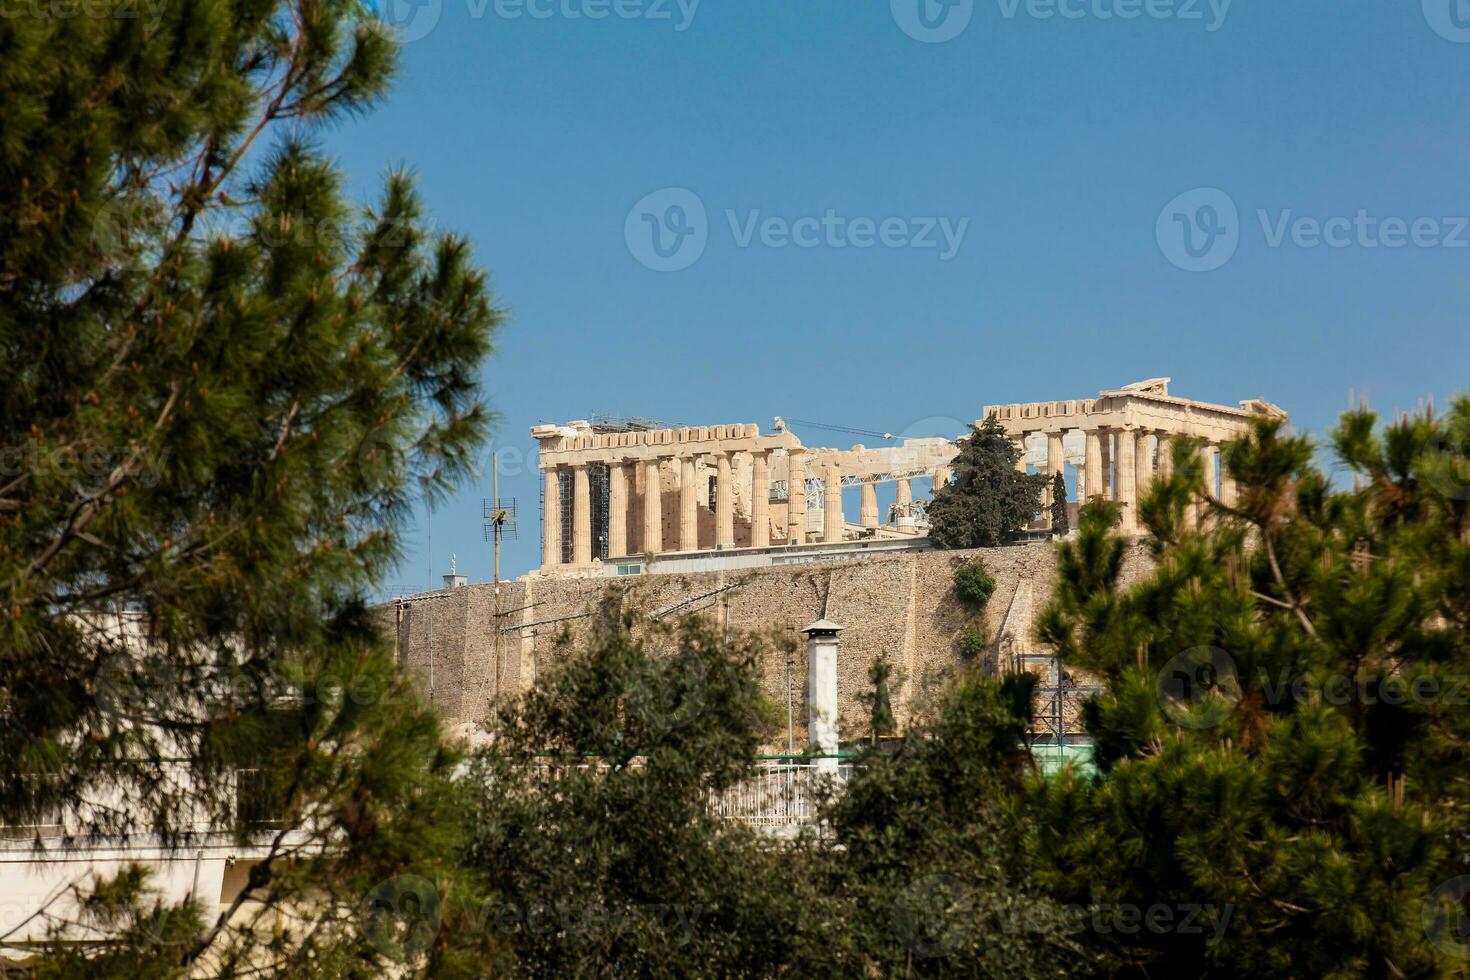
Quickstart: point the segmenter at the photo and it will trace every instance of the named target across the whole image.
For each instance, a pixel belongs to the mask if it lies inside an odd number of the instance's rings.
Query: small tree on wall
[[[1040,497],[1047,478],[1043,474],[1030,475],[1015,469],[1022,454],[995,419],[986,419],[959,443],[959,454],[954,462],[955,480],[936,491],[927,510],[931,541],[936,547],[949,549],[997,546],[1017,539],[1040,509]]]
[[[960,630],[956,642],[957,651],[965,662],[970,662],[983,657],[987,644],[984,626],[986,607],[996,587],[996,581],[987,571],[979,559],[964,563],[954,574],[954,591],[959,602],[971,615],[968,623]]]
[[[892,710],[889,680],[892,674],[892,667],[880,656],[876,656],[870,666],[868,677],[871,687],[869,691],[859,696],[862,702],[868,705],[870,712],[870,743],[876,745],[880,738],[895,734],[897,726]]]
[[[977,615],[983,614],[987,604],[996,587],[995,579],[987,572],[981,561],[975,560],[962,565],[955,573],[954,584],[956,595],[962,604]]]
[[[1067,495],[1065,480],[1061,471],[1053,475],[1052,486],[1051,521],[1053,535],[1066,535],[1069,531],[1069,515]]]

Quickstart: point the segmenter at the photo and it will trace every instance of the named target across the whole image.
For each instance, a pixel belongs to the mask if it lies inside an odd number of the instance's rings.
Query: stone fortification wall
[[[961,564],[979,558],[998,583],[985,617],[986,637],[993,645],[1017,591],[1029,584],[1033,609],[1040,610],[1051,597],[1056,547],[1045,542],[1001,548],[966,551],[932,551],[726,572],[644,575],[612,580],[535,576],[500,585],[498,630],[495,586],[473,585],[378,607],[386,631],[396,636],[399,654],[442,716],[452,724],[481,720],[498,689],[510,696],[526,688],[567,653],[556,641],[564,629],[575,639],[588,628],[589,619],[563,619],[586,614],[611,589],[637,609],[714,617],[731,630],[766,631],[789,641],[768,643],[759,663],[763,687],[785,715],[787,646],[795,650],[793,670],[797,745],[805,744],[807,654],[797,631],[822,616],[823,597],[830,590],[827,617],[842,625],[838,668],[840,731],[844,739],[866,733],[866,711],[857,697],[866,690],[869,664],[881,654],[895,667],[894,708],[901,723],[922,709],[936,688],[961,665],[955,637],[968,618],[953,595],[953,574]],[[1145,546],[1130,545],[1124,572],[1125,581],[1136,579],[1150,564]]]

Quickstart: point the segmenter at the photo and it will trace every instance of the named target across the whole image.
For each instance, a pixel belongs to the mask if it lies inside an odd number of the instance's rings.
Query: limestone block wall
[[[588,613],[609,589],[621,594],[625,603],[647,611],[664,610],[731,585],[739,586],[696,602],[680,612],[712,617],[732,630],[764,631],[790,642],[769,642],[758,664],[763,688],[784,716],[787,646],[794,648],[794,708],[797,748],[805,746],[807,652],[797,631],[821,616],[823,597],[831,584],[827,617],[842,625],[838,661],[839,729],[844,739],[867,733],[867,711],[857,698],[868,689],[867,672],[875,656],[884,656],[896,668],[891,693],[900,724],[924,710],[941,684],[960,666],[955,636],[969,618],[953,596],[953,575],[961,564],[979,558],[998,583],[983,623],[991,644],[1020,584],[1029,582],[1037,611],[1051,598],[1056,546],[1046,542],[991,549],[922,552],[715,573],[640,575],[617,580],[540,577],[500,585],[498,633],[495,586],[477,585],[415,597],[376,610],[421,689],[449,724],[482,720],[496,692],[496,659],[501,690],[507,697],[520,692],[567,655],[556,639],[566,629],[575,641],[588,629],[588,618],[532,625]],[[1134,543],[1126,555],[1123,576],[1130,583],[1148,570],[1151,560],[1143,543]],[[784,742],[784,729],[772,735],[772,748]]]

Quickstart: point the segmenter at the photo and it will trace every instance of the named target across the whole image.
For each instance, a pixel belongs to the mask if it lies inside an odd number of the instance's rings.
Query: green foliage
[[[842,909],[828,944],[833,976],[1061,977],[1071,975],[1082,962],[1073,940],[1074,917],[1039,893],[1026,879],[1021,825],[1005,804],[1018,790],[1031,763],[1022,742],[1029,722],[1035,679],[1019,673],[998,684],[968,675],[945,693],[934,723],[910,732],[896,752],[866,751],[846,789],[829,807],[831,840],[813,859],[830,867],[827,880]]]
[[[1222,941],[1207,930],[1089,931],[1085,940],[1105,971],[1150,976],[1186,963],[1195,975],[1422,976],[1447,974],[1458,964],[1452,904],[1436,905],[1439,885],[1469,871],[1463,857],[1470,797],[1465,780],[1470,727],[1459,692],[1470,672],[1470,481],[1466,481],[1470,400],[1459,399],[1445,418],[1406,417],[1380,431],[1366,410],[1345,415],[1333,439],[1337,455],[1355,474],[1357,489],[1336,489],[1314,464],[1312,444],[1267,419],[1224,449],[1225,464],[1238,482],[1238,501],[1192,531],[1183,516],[1204,490],[1192,446],[1177,447],[1172,476],[1155,482],[1140,511],[1156,537],[1157,569],[1130,589],[1119,584],[1122,549],[1109,504],[1084,507],[1079,540],[1062,544],[1056,596],[1039,620],[1040,637],[1057,649],[1065,665],[1099,675],[1106,690],[1085,713],[1102,778],[1068,774],[1035,783],[1027,798],[1034,829],[1026,842],[1040,881],[1057,901],[1108,907],[1205,906],[1231,912]]]
[[[468,848],[462,859],[491,899],[478,917],[505,952],[492,971],[497,975],[549,977],[656,976],[769,976],[802,957],[799,940],[814,900],[806,894],[806,868],[743,827],[710,813],[710,799],[751,773],[758,744],[774,730],[774,708],[762,695],[753,665],[758,643],[748,638],[729,643],[698,619],[639,638],[646,625],[607,609],[582,650],[563,646],[569,657],[520,703],[509,707],[496,719],[493,744],[478,757],[465,781]]]
[[[988,646],[983,630],[973,625],[967,625],[961,629],[956,641],[957,650],[964,661],[971,662],[983,657]]]
[[[1052,488],[1051,521],[1053,535],[1064,536],[1070,531],[1068,499],[1065,481],[1062,472],[1053,475]]]
[[[954,462],[954,481],[936,491],[926,510],[931,525],[930,538],[935,547],[950,549],[992,547],[1018,539],[1024,528],[1036,515],[1040,507],[1040,495],[1047,479],[1044,475],[1019,473],[1015,468],[1021,452],[994,419],[986,419],[959,443],[959,453]]]
[[[996,581],[986,570],[982,562],[977,559],[966,563],[957,570],[954,576],[954,585],[956,596],[965,607],[976,613],[983,612],[996,586]]]
[[[244,930],[216,923],[215,910],[172,910],[165,942],[145,942],[122,910],[99,922],[119,931],[119,961],[144,974],[160,962],[201,975],[252,965],[280,973],[379,972],[381,956],[362,946],[360,904],[376,883],[445,851],[439,788],[455,761],[385,653],[360,597],[395,560],[414,494],[442,495],[467,473],[488,424],[476,378],[501,315],[463,240],[433,233],[406,176],[390,175],[373,209],[346,199],[346,179],[310,141],[319,128],[367,109],[386,92],[397,46],[356,0],[205,0],[144,5],[131,16],[0,16],[0,451],[0,578],[7,586],[0,640],[0,820],[23,824],[77,799],[107,799],[121,787],[129,806],[92,809],[79,831],[95,834],[153,833],[182,846],[200,819],[248,835],[235,819],[230,786],[240,768],[280,773],[272,799],[283,831],[311,826],[312,837],[283,861],[280,833],[255,840],[270,856],[256,868],[247,898],[273,910],[311,891],[312,925],[260,945]],[[112,886],[112,905],[150,907],[145,882],[128,878]]]
[[[874,658],[868,673],[870,690],[859,696],[860,701],[869,707],[869,720],[870,744],[876,745],[880,738],[894,734],[896,730],[896,721],[893,714],[889,689],[889,680],[892,674],[892,667],[879,655]]]

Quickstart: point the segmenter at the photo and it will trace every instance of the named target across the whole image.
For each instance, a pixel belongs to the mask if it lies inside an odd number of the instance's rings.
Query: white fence
[[[711,802],[713,812],[718,816],[764,828],[793,826],[808,823],[816,818],[819,795],[824,785],[838,791],[851,775],[851,766],[844,765],[832,770],[806,764],[779,763],[762,765],[752,777],[715,796]]]
[[[782,758],[778,761],[762,760],[748,778],[710,797],[711,811],[717,816],[761,828],[789,828],[814,821],[817,816],[818,804],[823,786],[839,792],[850,776],[853,766],[843,763],[832,766],[820,766],[809,761],[797,762]],[[553,780],[571,771],[604,770],[607,766],[594,760],[580,760],[575,762],[538,764],[537,770],[542,779]],[[629,769],[643,766],[642,759],[635,758],[628,765]]]

